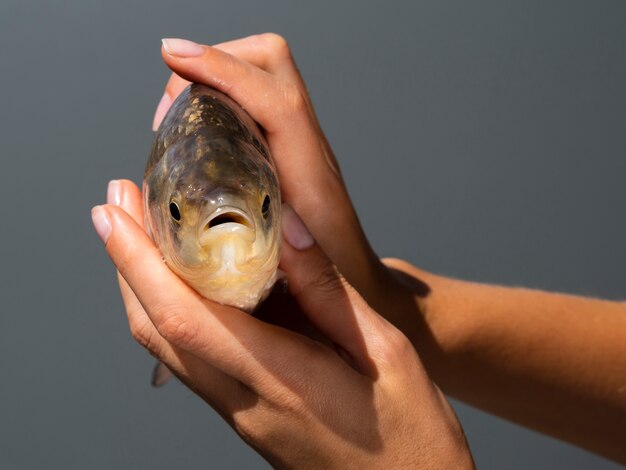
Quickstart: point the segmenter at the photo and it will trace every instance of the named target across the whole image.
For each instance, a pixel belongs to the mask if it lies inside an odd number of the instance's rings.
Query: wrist
[[[462,364],[461,358],[468,350],[476,329],[479,316],[472,313],[471,295],[478,285],[436,275],[420,269],[405,261],[398,259],[383,259],[393,286],[386,288],[386,306],[380,309],[381,313],[407,336],[418,352],[429,374],[447,392],[451,389],[449,385],[454,376],[454,369]]]

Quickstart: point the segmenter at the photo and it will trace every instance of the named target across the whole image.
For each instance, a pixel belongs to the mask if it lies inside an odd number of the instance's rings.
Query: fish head
[[[162,185],[156,195],[152,195],[146,220],[152,238],[159,237],[158,243],[168,266],[202,295],[212,300],[250,311],[260,302],[274,282],[279,258],[280,232],[280,192],[274,164],[253,146],[242,144],[235,147],[231,143],[214,139],[208,142],[199,135],[168,148],[158,174],[153,175]],[[176,158],[180,152],[191,152],[198,156],[193,165],[188,164],[189,159]]]

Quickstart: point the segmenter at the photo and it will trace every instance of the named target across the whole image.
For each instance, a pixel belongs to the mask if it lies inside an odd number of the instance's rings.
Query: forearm
[[[417,347],[433,378],[447,393],[477,407],[523,425],[568,441],[621,462],[626,462],[626,447],[623,442],[626,431],[626,304],[523,289],[492,286],[452,280],[423,272],[409,265],[394,263],[396,267],[428,286],[428,293],[416,292],[413,301],[418,308],[397,308],[405,313],[394,318]]]

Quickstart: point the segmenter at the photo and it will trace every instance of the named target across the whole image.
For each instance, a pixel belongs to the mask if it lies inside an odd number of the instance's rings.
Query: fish
[[[142,190],[146,231],[161,251],[164,261],[171,270],[202,296],[215,302],[251,312],[267,297],[279,276],[281,192],[276,168],[263,133],[249,114],[228,96],[209,86],[193,83],[183,90],[174,102],[157,130],[145,169]],[[168,378],[162,369],[156,368],[153,375],[153,385],[158,385]]]

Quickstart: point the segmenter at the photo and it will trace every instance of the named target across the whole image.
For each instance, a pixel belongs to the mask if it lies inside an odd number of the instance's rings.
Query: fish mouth
[[[250,216],[245,212],[237,207],[229,206],[223,206],[218,208],[207,217],[199,227],[199,239],[202,245],[219,234],[238,234],[246,236],[244,237],[254,239],[254,224]]]

